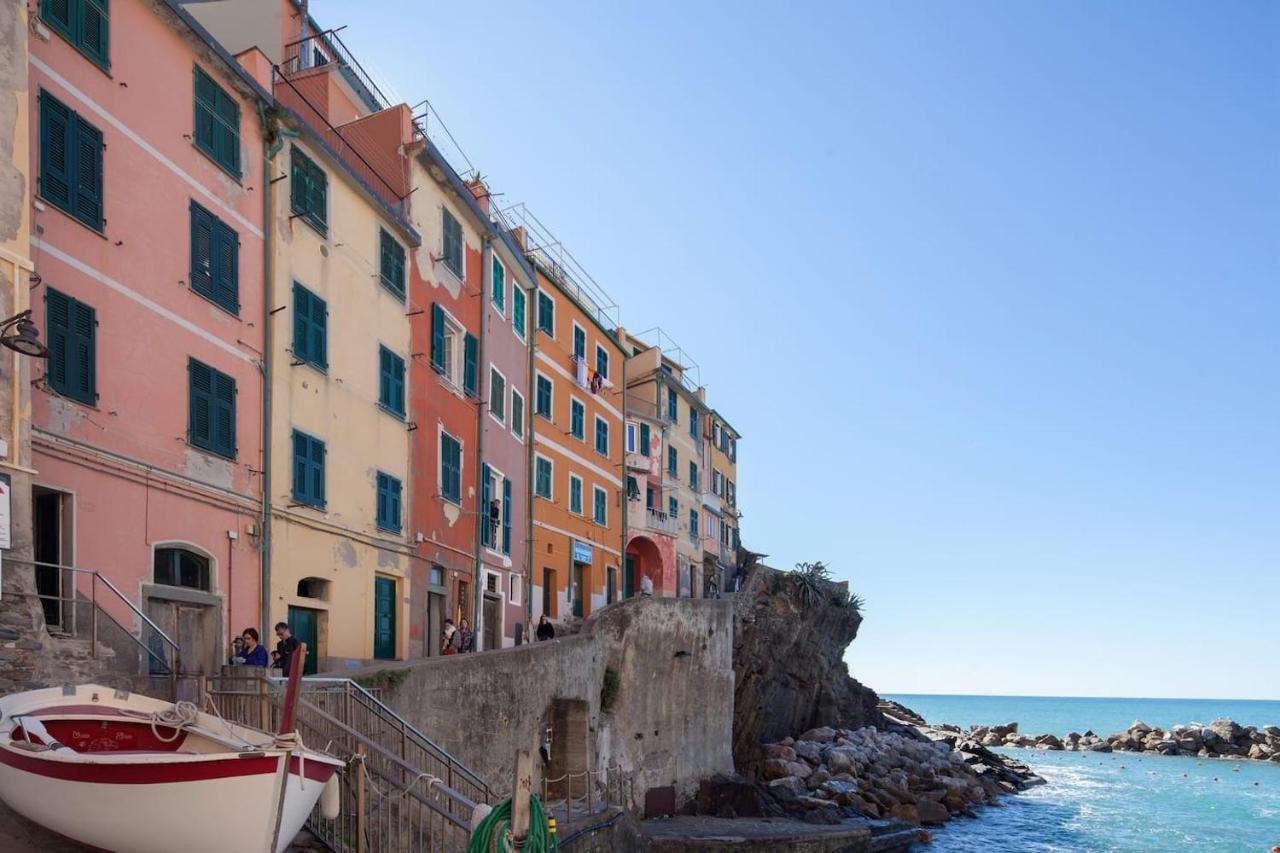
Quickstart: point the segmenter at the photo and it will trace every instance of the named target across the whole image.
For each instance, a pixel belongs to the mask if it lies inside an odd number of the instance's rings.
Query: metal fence
[[[575,820],[606,810],[613,805],[627,811],[634,800],[634,779],[617,765],[601,770],[589,770],[566,773],[560,777],[542,779],[542,799],[547,815],[561,821],[561,826],[566,827]]]

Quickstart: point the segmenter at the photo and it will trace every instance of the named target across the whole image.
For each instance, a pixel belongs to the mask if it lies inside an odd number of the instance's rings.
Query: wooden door
[[[497,597],[486,595],[483,602],[484,636],[484,650],[501,648],[502,626],[501,599]]]
[[[634,593],[634,558],[628,554],[624,559],[624,568],[622,595],[623,599],[631,597]]]
[[[375,577],[374,614],[374,658],[387,660],[396,658],[396,583],[394,579],[385,577]]]
[[[317,674],[319,653],[318,642],[318,612],[312,609],[290,606],[288,612],[288,622],[291,632],[298,641],[307,645],[307,652],[303,672],[304,676]]]
[[[440,643],[446,609],[445,596],[439,593],[428,593],[426,651],[426,656],[436,656],[440,654]]]

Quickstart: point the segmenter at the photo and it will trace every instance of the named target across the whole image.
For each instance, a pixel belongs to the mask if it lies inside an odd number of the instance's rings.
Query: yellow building
[[[740,544],[740,513],[737,503],[737,442],[741,436],[717,410],[709,410],[703,432],[705,444],[704,466],[707,471],[707,487],[703,494],[703,505],[707,516],[704,540],[704,573],[715,581],[719,590],[731,590]]]

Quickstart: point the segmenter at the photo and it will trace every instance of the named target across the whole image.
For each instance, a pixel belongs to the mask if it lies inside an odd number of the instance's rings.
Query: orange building
[[[533,377],[530,389],[534,450],[532,485],[533,496],[532,617],[535,621],[543,613],[556,620],[585,616],[621,597],[622,546],[625,533],[624,456],[624,355],[615,335],[617,306],[522,204],[503,213],[535,271],[536,286],[531,307],[534,341]]]

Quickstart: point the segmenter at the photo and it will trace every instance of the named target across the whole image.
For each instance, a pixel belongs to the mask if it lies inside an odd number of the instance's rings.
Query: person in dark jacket
[[[293,636],[287,623],[280,622],[275,625],[275,632],[278,638],[278,642],[273,657],[276,665],[282,670],[282,674],[286,677],[290,676],[292,659],[300,645],[299,641]]]
[[[239,665],[268,667],[269,661],[266,648],[260,644],[258,631],[254,628],[248,627],[242,633],[240,650],[232,662]]]
[[[462,617],[459,628],[460,642],[459,653],[470,653],[475,651],[475,636],[474,632],[470,630],[468,619]]]
[[[555,633],[554,627],[545,614],[542,614],[536,632],[536,636],[537,640],[542,641],[554,639]]]

